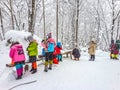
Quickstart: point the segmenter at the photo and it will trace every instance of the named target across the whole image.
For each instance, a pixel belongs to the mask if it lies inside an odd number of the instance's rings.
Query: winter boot
[[[91,54],[89,61],[92,61],[92,56]]]
[[[32,72],[34,69],[33,68],[29,71]]]
[[[44,72],[48,72],[48,68],[49,67],[45,66]]]
[[[36,73],[37,71],[37,69],[33,69],[31,73],[32,74]]]
[[[52,64],[50,64],[48,69],[51,70],[52,70]]]
[[[22,76],[19,76],[15,79],[17,80],[22,79]]]
[[[95,58],[95,55],[92,55],[92,59],[94,62]]]

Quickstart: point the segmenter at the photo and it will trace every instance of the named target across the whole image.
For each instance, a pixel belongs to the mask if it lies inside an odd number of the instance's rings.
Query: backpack
[[[48,52],[54,52],[54,43],[50,43],[49,41],[48,46]]]

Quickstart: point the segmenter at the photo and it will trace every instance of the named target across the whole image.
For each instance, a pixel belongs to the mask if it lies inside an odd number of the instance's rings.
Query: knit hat
[[[95,42],[95,38],[92,38],[91,41]]]
[[[51,38],[52,36],[51,32],[50,34],[49,32],[47,35],[47,38]]]
[[[28,38],[27,38],[30,42],[34,40],[33,37],[34,36],[28,36]]]
[[[61,42],[57,42],[57,46],[60,47],[61,47]]]
[[[112,38],[111,43],[114,43],[114,40]]]

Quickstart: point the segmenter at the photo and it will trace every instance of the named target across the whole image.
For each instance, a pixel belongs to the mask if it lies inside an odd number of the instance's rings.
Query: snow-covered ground
[[[21,80],[15,80],[15,78],[14,74],[12,70],[15,70],[15,68],[9,68],[5,67],[6,62],[7,63],[10,63],[10,59],[8,54],[9,52],[9,46],[6,47],[5,45],[5,41],[0,43],[0,57],[1,55],[0,64],[0,90],[8,90],[12,87],[21,83],[25,83],[31,81],[36,80],[38,81],[30,84],[20,86],[13,89],[12,90],[54,90],[120,90],[120,61],[118,60],[111,60],[109,57],[109,53],[101,51],[102,50],[97,50],[96,55],[96,60],[94,61],[88,61],[89,57],[88,53],[83,51],[82,53],[81,51],[81,56],[80,61],[76,61],[72,60],[69,58],[63,58],[63,61],[61,62],[57,65],[53,65],[53,69],[48,71],[49,72],[44,72],[44,65],[39,65],[38,68],[38,72],[34,74],[29,73],[31,72],[26,72]],[[41,63],[39,60],[38,64]],[[31,64],[28,65],[31,66]]]
[[[94,61],[88,61],[89,57],[88,54],[83,52],[81,55],[80,61],[76,61],[72,60],[69,58],[63,58],[63,62],[60,62],[59,65],[55,65],[53,66],[53,70],[48,71],[47,73],[43,71],[45,66],[41,65],[38,68],[38,72],[35,74],[30,74],[28,71],[23,77],[23,79],[19,80],[15,80],[14,77],[10,71],[12,69],[6,69],[5,64],[8,60],[7,55],[5,54],[1,54],[2,56],[2,60],[1,58],[0,65],[1,65],[0,70],[3,72],[1,73],[0,71],[0,90],[7,90],[13,86],[17,85],[18,84],[35,80],[37,80],[37,82],[26,85],[24,85],[17,87],[14,89],[13,90],[53,90],[120,90],[120,61],[118,60],[110,60],[109,57],[109,53],[104,52],[100,51],[97,51],[96,58],[96,60]]]

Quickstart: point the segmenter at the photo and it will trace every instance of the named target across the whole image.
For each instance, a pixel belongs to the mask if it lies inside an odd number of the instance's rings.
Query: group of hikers
[[[53,34],[49,33],[46,35],[46,39],[41,41],[41,46],[43,47],[42,52],[42,57],[45,57],[44,70],[44,72],[48,72],[48,70],[52,70],[52,66],[54,62],[57,62],[62,61],[62,53],[61,55],[62,46],[60,42],[57,42],[57,44],[53,38],[52,39],[52,35]],[[15,66],[17,75],[16,80],[18,80],[22,78],[23,74],[23,66],[25,63],[26,57],[25,59],[25,54],[23,48],[23,47],[18,41],[14,41],[14,43],[13,41],[10,47],[10,50],[9,55],[12,61],[12,64],[16,65]],[[34,36],[28,36],[27,39],[29,42],[29,44],[26,50],[28,53],[29,58],[29,62],[33,65],[30,66],[32,66],[30,72],[33,74],[37,72],[37,64],[36,60],[37,62],[38,50],[38,45],[37,41],[32,37]],[[117,46],[120,46],[118,43],[120,44],[117,40],[115,44],[113,39],[111,42],[110,48],[111,52],[110,57],[113,59],[118,59],[118,56],[120,47]],[[89,44],[88,52],[90,56],[90,57],[89,61],[93,61],[95,60],[95,56],[96,46],[97,46],[94,40],[91,40]],[[73,59],[78,61],[80,57],[80,52],[78,48],[79,47],[75,47],[72,51]]]
[[[42,40],[41,43],[42,48],[43,46],[42,52],[42,56],[45,57],[45,62],[44,66],[45,64],[44,71],[47,72],[49,71],[47,70],[52,70],[53,61],[54,63],[56,59],[58,62],[61,61],[62,61],[62,56],[61,54],[62,46],[60,42],[55,43],[55,41],[52,37],[51,33],[48,33],[46,37],[46,40]],[[26,57],[25,59],[25,54],[23,48],[23,47],[18,41],[14,41],[14,43],[13,41],[10,47],[10,50],[9,55],[12,60],[12,65],[15,65],[17,75],[16,80],[18,80],[22,78],[23,72],[23,66],[25,63]],[[36,60],[37,62],[38,50],[38,45],[37,41],[32,37],[34,36],[28,36],[27,39],[29,42],[29,44],[26,50],[28,53],[29,58],[29,62],[33,63],[32,64],[31,67],[32,65],[30,72],[33,74],[37,72],[37,64]]]

